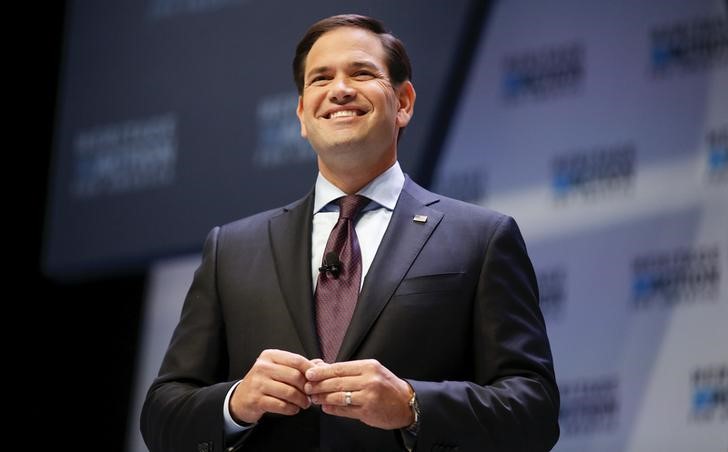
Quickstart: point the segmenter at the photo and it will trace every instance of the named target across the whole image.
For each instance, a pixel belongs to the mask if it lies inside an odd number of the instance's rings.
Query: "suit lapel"
[[[298,335],[308,358],[321,357],[315,326],[312,289],[310,272],[311,262],[310,256],[312,227],[313,191],[308,196],[284,208],[281,214],[272,218],[269,222],[271,246],[280,287]]]
[[[407,178],[394,210],[388,227],[365,279],[353,317],[337,357],[337,361],[349,360],[362,342],[425,244],[441,220],[444,214],[428,206],[439,200],[435,195],[423,189]],[[424,223],[413,221],[414,215],[423,215],[428,218]]]

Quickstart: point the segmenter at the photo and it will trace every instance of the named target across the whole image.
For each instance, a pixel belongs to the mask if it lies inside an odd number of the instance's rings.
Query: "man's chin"
[[[335,139],[330,139],[315,148],[322,152],[333,155],[340,154],[344,154],[362,151],[365,147],[364,142],[361,140],[351,136],[349,137],[338,137]]]

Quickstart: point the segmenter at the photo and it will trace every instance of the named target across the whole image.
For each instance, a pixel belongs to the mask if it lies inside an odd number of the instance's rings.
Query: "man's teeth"
[[[357,116],[357,112],[353,110],[343,110],[341,111],[337,111],[330,114],[330,119],[341,117],[348,117]]]

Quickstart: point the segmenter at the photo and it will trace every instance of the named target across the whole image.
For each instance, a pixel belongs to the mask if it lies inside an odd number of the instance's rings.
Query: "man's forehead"
[[[349,51],[353,53],[360,53],[359,59],[363,60],[373,57],[378,58],[384,57],[384,47],[379,37],[374,33],[368,30],[356,27],[338,27],[323,34],[315,41],[308,53],[307,59],[326,57],[333,58],[339,56],[338,54],[332,54],[333,49],[339,52],[344,51]],[[366,59],[366,55],[372,56]]]

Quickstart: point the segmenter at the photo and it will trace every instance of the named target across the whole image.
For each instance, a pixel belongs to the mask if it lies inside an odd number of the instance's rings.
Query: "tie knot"
[[[338,199],[340,210],[339,218],[349,219],[353,220],[357,215],[362,208],[369,202],[369,199],[363,196],[359,195],[348,195]]]

